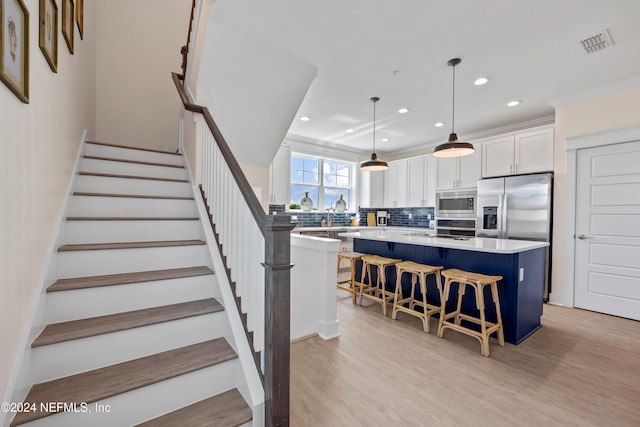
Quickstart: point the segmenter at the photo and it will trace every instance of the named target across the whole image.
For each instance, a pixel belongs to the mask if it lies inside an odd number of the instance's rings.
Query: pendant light
[[[379,97],[373,97],[369,100],[373,102],[373,151],[370,160],[365,161],[361,163],[360,169],[366,171],[382,171],[388,169],[388,163],[378,159],[375,150],[375,103],[379,101]]]
[[[471,143],[458,141],[458,137],[454,130],[455,112],[455,66],[461,62],[460,58],[455,58],[448,61],[447,65],[453,67],[453,81],[452,124],[452,130],[448,142],[439,145],[434,149],[433,154],[434,157],[445,158],[449,158],[465,156],[474,153],[475,149]]]

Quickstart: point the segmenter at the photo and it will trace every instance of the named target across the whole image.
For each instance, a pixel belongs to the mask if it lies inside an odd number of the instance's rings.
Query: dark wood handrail
[[[190,18],[186,44],[181,48],[182,60],[181,68],[183,77],[186,75],[187,61],[192,31],[195,14],[196,4],[196,0],[193,0],[192,3]]]
[[[252,189],[233,154],[212,117],[207,107],[201,106],[193,103],[190,97],[186,92],[182,83],[180,77],[177,73],[172,72],[172,77],[179,94],[182,103],[186,110],[202,114],[211,132],[214,137],[227,164],[255,220],[264,236],[264,229],[267,215]]]
[[[238,163],[207,108],[194,103],[184,88],[184,77],[172,72],[172,77],[184,108],[189,111],[202,114],[208,127],[230,170],[265,240],[265,255],[263,265],[265,269],[264,294],[265,299],[264,314],[264,372],[262,378],[265,390],[265,425],[269,427],[289,425],[290,402],[290,276],[291,262],[290,232],[294,227],[288,215],[267,215],[248,182]],[[260,373],[260,365],[258,360],[254,358],[258,370]]]

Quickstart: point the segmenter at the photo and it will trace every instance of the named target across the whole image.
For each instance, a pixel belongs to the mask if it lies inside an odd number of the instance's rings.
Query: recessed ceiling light
[[[350,128],[346,130],[347,133],[351,133],[354,132],[354,129]]]
[[[520,104],[520,101],[516,100],[514,100],[509,102],[508,101],[507,106],[512,107],[516,106]]]
[[[485,77],[480,77],[474,81],[474,85],[478,86],[486,84],[489,80],[489,78]]]
[[[388,138],[384,138],[380,140],[383,142],[387,142],[390,140]]]
[[[310,118],[306,116],[304,116],[300,117],[300,120],[303,121],[309,121],[310,119]]]
[[[442,122],[438,122],[433,126],[438,127],[443,127],[444,125],[444,123]]]
[[[398,110],[398,113],[403,114],[408,112],[409,110],[409,108],[403,107]]]

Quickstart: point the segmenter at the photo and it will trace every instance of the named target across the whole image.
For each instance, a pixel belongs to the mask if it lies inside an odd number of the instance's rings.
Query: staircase
[[[46,289],[45,308],[47,325],[31,344],[30,362],[33,385],[24,401],[26,410],[16,414],[10,426],[217,426],[252,425],[253,412],[243,397],[242,371],[225,309],[220,302],[221,297],[190,183],[181,156],[174,153],[137,149],[87,141],[67,210],[68,214],[62,229],[64,244],[57,249],[55,268],[59,279]]]

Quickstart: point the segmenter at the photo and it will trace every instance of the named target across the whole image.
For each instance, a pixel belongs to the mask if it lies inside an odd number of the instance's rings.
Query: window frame
[[[357,162],[349,160],[332,157],[328,157],[296,151],[292,151],[290,157],[289,190],[290,194],[293,194],[292,185],[308,185],[294,182],[292,179],[293,170],[293,158],[300,158],[318,161],[318,185],[307,184],[310,186],[318,189],[318,195],[317,206],[314,206],[315,210],[312,212],[326,212],[324,196],[326,189],[334,189],[339,193],[341,189],[349,191],[349,197],[346,212],[353,213],[357,212],[357,168]],[[333,163],[349,166],[349,188],[344,187],[324,186],[324,167],[325,163]],[[290,198],[289,204],[299,204],[299,200],[294,201]],[[287,210],[290,210],[287,205]],[[292,211],[298,211],[297,209]]]

